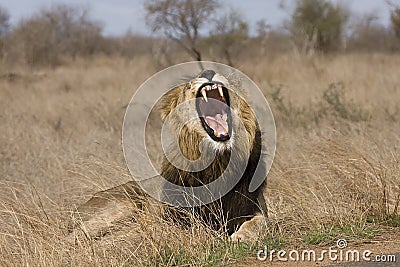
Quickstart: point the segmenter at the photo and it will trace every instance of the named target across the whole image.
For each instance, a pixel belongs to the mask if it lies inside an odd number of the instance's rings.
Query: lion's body
[[[263,192],[264,184],[253,192],[249,192],[249,186],[256,168],[265,168],[260,160],[262,143],[261,134],[254,112],[241,95],[229,88],[229,93],[225,87],[225,98],[229,98],[228,103],[232,113],[230,139],[218,142],[207,133],[199,118],[190,121],[186,120],[186,113],[196,113],[196,107],[190,107],[183,112],[174,112],[180,104],[190,100],[199,101],[199,79],[205,80],[201,77],[194,79],[188,83],[176,87],[163,96],[161,106],[161,116],[164,123],[168,123],[171,129],[178,129],[178,148],[174,148],[168,152],[168,157],[164,156],[160,174],[169,182],[176,185],[194,188],[214,182],[219,178],[223,180],[218,185],[217,192],[221,192],[221,197],[213,202],[193,208],[177,208],[166,205],[164,211],[165,216],[181,223],[186,223],[188,211],[200,218],[205,223],[215,229],[225,229],[230,235],[245,222],[251,219],[261,211],[266,217],[266,208],[262,192]],[[96,210],[104,211],[105,207],[112,207],[109,202],[118,202],[119,195],[114,194],[115,189],[110,189],[97,194],[90,200],[81,206],[80,210],[91,210],[91,218],[95,217]],[[202,153],[206,154],[215,155],[210,165],[200,171],[191,171],[176,167],[175,162],[181,162],[186,168],[189,163],[182,162],[182,157],[194,161],[202,157]],[[131,188],[134,182],[130,182],[125,185],[119,186],[123,189],[126,187]],[[142,191],[135,190],[134,198],[141,194],[146,194]],[[238,182],[232,187],[228,188],[236,178]],[[91,207],[94,198],[96,202],[96,207]],[[103,205],[99,204],[99,200],[103,199]],[[227,172],[227,165],[231,166]],[[255,216],[258,221],[260,216]]]

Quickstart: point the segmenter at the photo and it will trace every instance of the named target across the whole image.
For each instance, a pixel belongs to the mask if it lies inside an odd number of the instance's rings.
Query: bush
[[[280,84],[278,85],[272,85],[272,91],[270,94],[271,100],[272,98],[271,106],[274,111],[276,121],[278,126],[282,125],[287,129],[295,129],[302,128],[307,129],[319,127],[321,123],[327,123],[331,126],[334,127],[340,124],[345,125],[349,123],[351,124],[371,120],[371,115],[369,111],[362,108],[352,101],[346,98],[345,89],[345,84],[342,82],[337,82],[328,84],[328,88],[323,90],[322,99],[314,102],[306,106],[299,106],[295,105],[289,100],[285,99],[281,92],[284,86]],[[397,113],[392,114],[393,121],[395,121]]]
[[[292,16],[292,21],[290,27],[293,36],[298,45],[303,47],[306,45],[308,50],[311,49],[315,49],[323,52],[327,52],[341,48],[341,40],[343,33],[343,29],[348,19],[347,11],[339,6],[335,6],[330,2],[323,0],[299,0]]]
[[[20,21],[11,34],[9,47],[10,51],[10,61],[14,61],[19,60],[30,65],[47,65],[54,66],[60,63],[63,57],[71,57],[91,55],[96,52],[101,44],[102,38],[101,34],[102,28],[100,24],[89,19],[87,9],[60,4],[50,8],[42,10],[28,19]]]
[[[5,37],[8,33],[9,31],[10,23],[9,25],[10,16],[7,10],[0,6],[0,38],[1,38]]]
[[[400,6],[395,6],[391,11],[391,17],[390,15],[391,23],[392,27],[396,37],[400,39]]]

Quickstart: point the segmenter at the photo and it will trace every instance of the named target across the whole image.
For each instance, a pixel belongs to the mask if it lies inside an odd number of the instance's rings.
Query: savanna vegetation
[[[256,252],[266,244],[271,248],[302,248],[331,246],[340,238],[345,238],[350,246],[373,240],[383,240],[392,243],[392,253],[400,250],[400,136],[400,100],[399,7],[392,4],[391,25],[387,27],[378,24],[374,18],[366,16],[357,21],[351,33],[345,30],[352,15],[350,11],[326,1],[314,0],[299,0],[293,11],[292,21],[286,23],[288,31],[278,31],[259,21],[256,35],[249,34],[250,25],[242,18],[228,10],[207,36],[169,35],[163,32],[155,37],[137,36],[131,33],[118,37],[103,36],[101,23],[92,20],[85,9],[63,5],[41,10],[15,25],[10,25],[8,12],[2,7],[0,14],[0,149],[0,255],[0,266],[212,266],[245,262],[257,266]],[[157,71],[169,65],[198,58],[198,52],[203,60],[219,61],[235,66],[255,81],[268,100],[275,117],[277,132],[277,150],[265,193],[270,214],[268,228],[255,243],[231,243],[222,232],[214,232],[199,222],[186,229],[165,220],[150,210],[141,211],[139,217],[127,225],[110,228],[110,232],[96,240],[84,235],[71,236],[68,230],[75,208],[90,198],[93,193],[132,180],[125,164],[121,144],[121,132],[124,113],[130,98],[140,84]],[[197,1],[148,1],[149,16],[157,13],[156,4],[167,2],[180,4]],[[209,1],[208,11],[220,8],[217,1]],[[328,12],[314,12],[313,7],[323,8]],[[310,16],[327,15],[313,20]]]

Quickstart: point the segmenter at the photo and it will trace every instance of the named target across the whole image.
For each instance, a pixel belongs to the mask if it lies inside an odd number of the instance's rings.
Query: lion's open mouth
[[[232,131],[231,126],[231,117],[229,105],[229,96],[228,91],[222,84],[216,83],[205,83],[198,89],[197,98],[197,109],[202,125],[208,134],[213,140],[218,141],[225,141],[229,139],[231,135]]]

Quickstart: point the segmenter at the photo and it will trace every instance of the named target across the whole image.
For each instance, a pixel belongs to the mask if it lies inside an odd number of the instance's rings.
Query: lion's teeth
[[[222,85],[219,84],[218,86],[218,90],[221,97],[224,97],[223,92]]]
[[[210,91],[211,90],[211,86],[209,85],[208,85],[204,87],[207,89],[205,90]]]
[[[204,88],[201,90],[201,93],[205,101],[208,102],[206,91]]]
[[[214,131],[214,135],[217,137],[219,137],[219,133],[216,131]]]
[[[212,89],[217,89],[217,85],[215,84],[213,84],[212,87]]]

